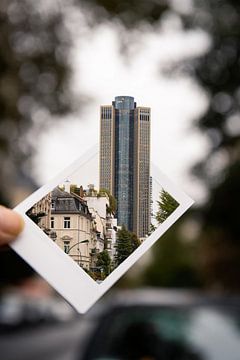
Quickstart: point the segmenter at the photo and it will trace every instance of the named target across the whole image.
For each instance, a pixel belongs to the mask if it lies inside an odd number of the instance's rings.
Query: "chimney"
[[[71,183],[67,178],[64,183],[64,191],[70,194],[70,189]]]

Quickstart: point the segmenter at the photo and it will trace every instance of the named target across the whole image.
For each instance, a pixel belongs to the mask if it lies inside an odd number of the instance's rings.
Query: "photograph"
[[[138,106],[131,96],[116,96],[111,105],[100,105],[100,145],[97,154],[99,165],[92,169],[91,163],[84,168],[84,175],[82,168],[72,174],[28,210],[26,214],[57,245],[93,279],[99,284],[140,246],[158,226],[166,220],[179,204],[161,185],[156,179],[151,176],[150,167],[151,108]],[[99,173],[99,185],[87,182],[88,173],[95,173],[96,179]]]
[[[240,95],[240,0],[0,0],[0,360],[240,360]]]

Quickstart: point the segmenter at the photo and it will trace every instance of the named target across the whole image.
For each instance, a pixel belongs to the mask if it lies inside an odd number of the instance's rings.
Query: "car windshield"
[[[194,308],[182,307],[177,308],[149,307],[130,307],[117,309],[103,319],[102,323],[95,334],[89,349],[86,359],[97,360],[125,359],[158,360],[235,360],[239,358],[240,350],[240,315],[239,310],[225,307],[199,306]]]

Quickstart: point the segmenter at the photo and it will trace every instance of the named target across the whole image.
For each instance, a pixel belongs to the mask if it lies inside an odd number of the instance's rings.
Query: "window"
[[[50,226],[52,228],[54,228],[54,217],[51,217]]]
[[[64,241],[64,252],[68,254],[70,249],[70,241]]]
[[[64,228],[70,228],[70,217],[64,217]]]
[[[55,201],[53,200],[51,200],[51,210],[55,210]]]

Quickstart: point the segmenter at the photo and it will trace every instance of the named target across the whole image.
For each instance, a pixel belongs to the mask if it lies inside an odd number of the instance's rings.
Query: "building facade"
[[[51,210],[50,227],[51,231],[49,235],[62,250],[66,253],[80,266],[89,270],[91,265],[91,260],[90,253],[95,244],[96,231],[91,214],[85,201],[78,196],[67,191],[63,191],[56,187],[51,194]]]
[[[110,201],[109,203],[109,198],[107,194],[103,192],[100,194],[94,189],[93,185],[89,185],[89,189],[84,195],[84,200],[86,200],[89,210],[91,213],[95,223],[98,230],[97,238],[102,240],[95,246],[94,250],[96,255],[103,250],[102,246],[104,245],[104,250],[107,250],[112,262],[114,260],[116,236],[117,228],[117,219],[112,215],[114,214],[108,212]]]
[[[87,190],[83,190],[82,186],[73,185],[68,180],[62,185],[57,187],[50,193],[34,205],[27,213],[27,214],[50,238],[54,242],[95,280],[103,280],[114,265],[114,259],[116,238],[117,226],[117,221],[111,212],[109,195],[103,191],[99,192],[94,189],[94,185],[89,185]],[[107,254],[108,252],[109,268],[106,272],[105,264],[101,262],[101,253]]]
[[[136,233],[138,237],[143,238],[148,234],[150,225],[150,116],[150,108],[144,107],[137,107],[133,97],[127,96],[117,96],[111,105],[101,106],[100,133],[100,188],[107,189],[117,199],[117,219],[120,226],[125,225],[127,229]]]

